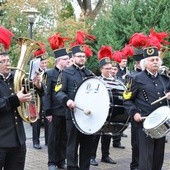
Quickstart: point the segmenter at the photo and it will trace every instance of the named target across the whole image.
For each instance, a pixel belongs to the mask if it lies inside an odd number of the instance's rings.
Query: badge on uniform
[[[124,91],[123,94],[123,98],[126,100],[130,99],[132,96],[132,92],[128,91]]]
[[[132,95],[131,87],[132,85],[132,78],[130,77],[127,78],[126,87],[127,88],[123,93],[123,98],[126,100],[131,99]]]
[[[62,87],[62,84],[58,84],[56,85],[54,90],[56,91],[54,92],[58,92]]]

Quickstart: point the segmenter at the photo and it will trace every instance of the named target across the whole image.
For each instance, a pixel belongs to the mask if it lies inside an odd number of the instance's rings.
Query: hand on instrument
[[[76,107],[75,102],[73,100],[69,99],[66,104],[70,109],[72,109]]]
[[[136,113],[134,116],[134,120],[137,122],[138,122],[142,121],[142,117],[141,117],[140,113]]]
[[[23,91],[24,91],[24,87],[22,87],[22,89],[16,94],[18,98],[21,103],[25,102],[29,102],[32,98],[32,97],[31,93],[24,94]]]
[[[127,75],[128,74],[124,74],[122,77],[122,79],[125,79]]]
[[[41,86],[42,78],[41,74],[37,74],[32,81],[33,81],[33,83],[38,89],[42,89],[41,88],[42,84]]]
[[[48,116],[46,117],[49,122],[53,121],[52,120],[52,116]]]
[[[166,97],[169,101],[170,99],[170,92],[166,93]]]

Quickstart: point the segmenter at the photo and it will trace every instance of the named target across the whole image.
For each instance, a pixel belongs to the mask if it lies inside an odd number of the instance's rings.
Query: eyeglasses
[[[12,61],[13,60],[7,59],[9,60],[2,60],[1,59],[0,64],[6,64],[10,63],[11,65]]]
[[[82,58],[85,58],[87,56],[83,55],[78,55],[74,57]]]
[[[61,60],[69,60],[69,58],[61,58]]]
[[[105,70],[111,70],[113,68],[102,68]]]

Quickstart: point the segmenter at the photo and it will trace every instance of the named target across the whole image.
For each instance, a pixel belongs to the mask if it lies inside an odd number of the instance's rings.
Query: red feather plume
[[[136,48],[140,48],[146,45],[147,41],[148,41],[148,37],[145,35],[141,33],[136,33],[134,34],[130,37],[129,44],[132,45]]]
[[[148,47],[152,46],[153,47],[154,46],[158,48],[158,50],[160,50],[162,46],[160,42],[156,36],[149,35],[148,37],[148,41],[146,45],[146,47]]]
[[[87,33],[88,32],[81,31],[77,31],[76,33],[75,42],[77,45],[80,44],[82,45],[85,44],[85,40],[86,38],[92,41],[93,41],[97,38],[96,37],[92,35]]]
[[[170,44],[169,42],[164,39],[168,38],[169,35],[165,32],[158,32],[160,33],[156,32],[152,27],[150,30],[150,35],[153,36],[157,37],[158,41],[161,43],[168,45]]]
[[[71,39],[68,37],[61,37],[59,34],[61,33],[56,33],[56,34],[48,38],[48,40],[50,44],[52,50],[54,50],[64,47],[65,40],[66,41]]]
[[[130,46],[132,45],[127,44],[129,45],[126,45],[122,50],[122,52],[123,56],[127,58],[127,57],[132,56],[130,57],[134,56],[134,49]]]
[[[83,45],[85,54],[87,58],[93,56],[93,53],[91,49],[88,45]]]
[[[120,63],[123,57],[123,55],[121,51],[114,51],[112,55],[112,59],[118,63]]]
[[[46,50],[45,49],[45,44],[41,42],[38,42],[39,46],[40,44],[40,49],[36,50],[34,53],[34,54],[36,57],[41,55],[45,54]]]
[[[112,55],[113,51],[112,53],[112,47],[110,46],[102,46],[98,52],[98,59],[99,61],[106,57],[110,58],[111,59],[112,59]]]
[[[0,44],[3,44],[6,51],[7,49],[8,51],[11,42],[11,38],[15,35],[14,34],[5,28],[1,26],[0,29]]]

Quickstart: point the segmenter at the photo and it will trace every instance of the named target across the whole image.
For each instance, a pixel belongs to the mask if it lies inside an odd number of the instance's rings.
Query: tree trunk
[[[83,20],[87,18],[91,19],[89,20],[94,20],[99,12],[100,12],[100,8],[101,9],[104,2],[104,0],[98,0],[98,1],[93,11],[92,8],[92,4],[91,0],[77,0],[78,3],[82,11],[81,16],[81,20]]]

